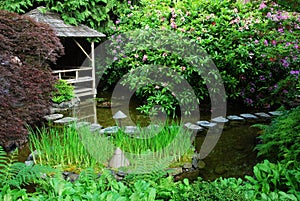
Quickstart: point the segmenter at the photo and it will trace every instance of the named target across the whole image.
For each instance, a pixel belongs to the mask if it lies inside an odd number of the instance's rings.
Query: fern
[[[263,143],[257,145],[255,149],[258,150],[258,156],[266,156],[274,162],[284,160],[285,163],[291,161],[300,161],[300,155],[299,151],[300,147],[300,124],[299,126],[300,118],[300,106],[289,111],[284,112],[284,114],[274,119],[270,125],[256,125],[254,126],[263,129],[263,133],[259,137]]]
[[[23,163],[17,162],[17,151],[16,151],[10,156],[9,157],[0,145],[0,189],[1,189],[5,186],[15,187],[16,188],[21,189],[21,185],[25,185],[37,183],[43,183],[44,181],[42,177],[48,173],[56,171],[53,168],[45,166],[37,165],[32,165],[28,166]]]
[[[0,181],[0,185],[1,187],[5,185],[7,181],[9,181],[13,175],[14,170],[13,165],[13,163],[17,161],[16,156],[17,158],[17,151],[14,151],[9,157],[7,154],[1,146],[0,147]]]

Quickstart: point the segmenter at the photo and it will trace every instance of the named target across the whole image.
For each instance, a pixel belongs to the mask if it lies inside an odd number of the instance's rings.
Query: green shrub
[[[74,99],[74,87],[71,85],[65,80],[59,79],[55,85],[54,84],[55,90],[52,94],[52,101],[55,103],[60,103],[71,100],[73,97]]]
[[[287,163],[291,161],[295,161],[295,165],[299,165],[300,157],[300,124],[299,126],[300,118],[300,107],[298,107],[286,112],[282,115],[274,119],[270,125],[255,125],[263,129],[263,133],[259,137],[262,141],[262,143],[257,145],[255,149],[259,150],[258,151],[258,156],[262,156],[266,157],[273,162],[283,161],[283,163]]]
[[[111,83],[115,83],[132,68],[144,68],[149,64],[166,66],[182,75],[191,84],[199,100],[209,96],[205,84],[207,83],[197,74],[195,68],[182,58],[152,44],[155,38],[146,34],[144,37],[149,39],[147,43],[135,44],[136,37],[131,35],[132,41],[124,41],[120,34],[133,30],[139,30],[145,32],[159,32],[159,30],[166,30],[188,38],[209,54],[220,72],[229,98],[242,100],[248,105],[260,107],[268,107],[280,103],[287,98],[284,94],[295,89],[291,88],[283,88],[270,96],[281,80],[290,75],[293,70],[298,70],[299,62],[299,21],[299,13],[287,12],[281,7],[269,1],[263,2],[256,1],[244,4],[243,1],[210,1],[198,0],[176,1],[157,0],[153,1],[141,1],[141,5],[124,11],[113,28],[116,32],[111,39],[113,43],[110,50],[113,62],[105,76]],[[168,110],[177,105],[175,96],[171,96],[171,92],[159,90],[163,87],[152,84],[138,90],[136,95],[149,101],[141,110],[146,112],[153,102],[158,103]],[[145,83],[146,77],[142,75],[134,77],[130,75],[123,80],[123,84],[127,84],[132,87]],[[173,35],[168,38],[160,39],[169,45],[178,45],[178,47],[191,44],[178,38],[172,39]],[[126,52],[130,47],[134,47],[132,51]]]

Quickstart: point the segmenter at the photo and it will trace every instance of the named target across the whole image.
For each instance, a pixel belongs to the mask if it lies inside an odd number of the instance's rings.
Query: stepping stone
[[[240,114],[240,116],[245,118],[248,119],[257,119],[258,117],[252,114],[246,113],[244,114]]]
[[[196,124],[200,126],[210,128],[208,127],[213,127],[217,125],[216,123],[212,123],[207,121],[197,121]]]
[[[159,127],[159,125],[155,124],[151,124],[146,127],[149,129],[158,129]]]
[[[188,123],[184,124],[185,127],[191,130],[196,131],[200,131],[204,130],[204,128],[198,125],[190,123],[189,121]]]
[[[270,114],[274,116],[278,116],[282,115],[283,112],[281,111],[270,111],[272,112],[267,112]]]
[[[92,124],[89,122],[85,122],[84,121],[76,123],[76,129],[83,128],[81,127],[86,127]],[[71,125],[70,124],[70,126],[71,126]]]
[[[52,115],[47,115],[42,118],[46,119],[48,121],[53,121],[63,118],[64,115],[62,114],[50,114]]]
[[[66,124],[71,123],[77,121],[77,118],[73,117],[67,117],[54,121],[54,123],[61,124]]]
[[[260,117],[266,118],[270,118],[271,116],[269,114],[262,112],[258,112],[260,113],[256,113],[254,114]]]
[[[229,115],[228,117],[227,115],[227,119],[234,121],[241,121],[245,120],[245,119],[239,116],[235,115]]]
[[[90,130],[91,132],[95,132],[103,128],[104,127],[99,124],[95,123],[94,123],[92,125],[91,123]]]
[[[105,134],[103,133],[108,134],[114,134],[118,132],[119,128],[118,126],[111,126],[113,127],[108,127],[104,129],[102,129],[100,130],[100,134]]]
[[[138,129],[136,126],[125,126],[125,133],[128,134],[132,134],[137,133]]]
[[[211,120],[217,123],[225,123],[229,121],[229,120],[221,116],[214,118]]]
[[[25,161],[25,165],[27,166],[31,166],[34,165],[34,161],[32,160],[28,161]]]

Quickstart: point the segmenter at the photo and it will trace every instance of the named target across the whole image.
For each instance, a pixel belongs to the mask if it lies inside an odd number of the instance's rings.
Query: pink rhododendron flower
[[[259,11],[260,10],[267,7],[267,5],[263,2],[262,2],[259,7]]]
[[[142,60],[145,61],[148,59],[147,55],[144,55]]]

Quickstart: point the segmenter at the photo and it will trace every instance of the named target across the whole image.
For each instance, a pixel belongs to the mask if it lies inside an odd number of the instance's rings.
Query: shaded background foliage
[[[63,54],[63,47],[51,28],[47,25],[38,23],[27,17],[5,11],[0,11],[0,66],[1,70],[0,81],[0,135],[0,144],[7,149],[20,145],[27,141],[27,132],[26,125],[38,124],[43,116],[49,113],[51,102],[51,94],[53,90],[53,86],[55,79],[51,73],[51,69],[48,66],[50,62],[55,62],[57,57]]]
[[[7,0],[0,3],[0,9],[2,9],[22,14],[31,10],[39,6],[44,6],[48,9],[55,12],[59,13],[62,17],[65,22],[69,24],[77,25],[81,23],[106,34],[111,34],[112,32],[111,26],[112,26],[117,17],[125,10],[130,8],[127,7],[128,1],[122,0],[62,0],[58,1],[54,0]],[[134,5],[139,4],[139,0],[130,0],[131,4]]]

